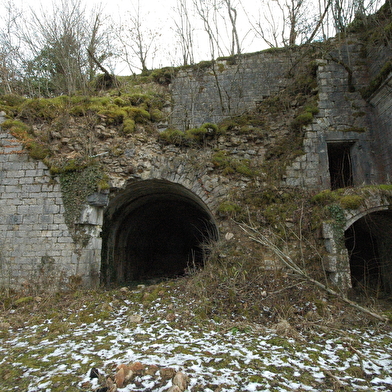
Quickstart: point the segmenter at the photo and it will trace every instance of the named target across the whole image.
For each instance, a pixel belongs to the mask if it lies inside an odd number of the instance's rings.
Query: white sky
[[[148,61],[148,68],[154,69],[164,66],[174,66],[181,65],[181,57],[178,50],[173,32],[174,22],[173,24],[174,10],[177,0],[140,0],[140,4],[141,14],[145,15],[147,26],[156,29],[161,33],[158,39],[160,49],[156,56]],[[81,0],[81,5],[86,5],[87,9],[97,7],[102,7],[105,14],[109,14],[119,24],[126,21],[127,14],[133,10],[137,5],[137,0]],[[198,28],[195,21],[196,30],[195,35],[198,42],[194,43],[195,61],[210,60],[211,56],[207,38],[200,19]],[[38,13],[42,8],[46,11],[50,12],[53,4],[57,5],[61,4],[61,0],[12,0],[15,6],[28,12],[29,7]],[[243,43],[243,52],[252,52],[261,50],[268,47],[260,39],[256,41],[250,39],[251,35],[249,34]],[[245,26],[249,31],[250,25],[238,7],[238,20],[237,24],[238,30],[242,30],[240,26]],[[249,10],[255,8],[255,0],[241,0],[245,7],[247,4]],[[116,73],[129,73],[129,68],[125,65],[122,69],[116,69]],[[0,0],[0,11],[2,1],[4,5],[9,0]],[[245,31],[241,33],[240,39],[246,35]],[[227,55],[230,53],[225,53],[222,55]],[[193,1],[189,0],[189,4]]]
[[[159,31],[159,37],[154,38],[159,49],[147,61],[147,68],[152,69],[160,68],[164,66],[175,66],[182,65],[181,55],[176,37],[173,31],[174,25],[173,18],[177,16],[174,10],[178,0],[80,0],[82,5],[87,8],[102,7],[104,13],[109,15],[114,19],[113,27],[118,27],[121,23],[126,23],[128,15],[136,8],[139,1],[140,5],[140,13],[145,17],[145,28]],[[241,52],[246,53],[259,51],[269,47],[260,37],[256,37],[251,28],[250,19],[254,23],[269,15],[262,23],[263,29],[275,30],[278,39],[281,43],[282,29],[282,13],[276,14],[276,8],[277,2],[272,0],[231,0],[238,10],[237,28],[241,44]],[[207,36],[200,17],[194,17],[192,23],[195,30],[194,53],[194,61],[211,60],[211,53]],[[32,9],[37,12],[42,8],[49,13],[52,8],[53,4],[58,6],[65,0],[0,0],[0,16],[4,5],[10,1],[17,7],[26,10]],[[230,24],[226,8],[221,11],[225,16],[226,26],[220,24],[221,43],[226,41],[226,45],[222,43],[223,53],[214,53],[214,57],[225,56],[229,55],[230,37]],[[307,4],[307,9],[304,15],[305,24],[311,22],[318,10],[318,4],[322,5],[325,0],[310,0],[303,4]],[[128,66],[117,66],[115,72],[119,74],[131,74]],[[330,30],[333,25],[331,19],[327,22],[327,17],[323,23],[327,23],[325,32]],[[345,3],[347,8],[356,2],[353,0],[340,0]],[[366,3],[380,4],[384,0],[365,0]],[[275,7],[272,13],[275,17],[271,17],[265,4],[269,7]],[[263,13],[258,11],[264,2]],[[243,12],[243,8],[247,10],[248,16]],[[192,0],[188,0],[188,4],[192,4]],[[242,7],[237,4],[242,3]]]

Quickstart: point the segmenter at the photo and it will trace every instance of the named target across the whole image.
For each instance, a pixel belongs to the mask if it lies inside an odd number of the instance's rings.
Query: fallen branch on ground
[[[346,303],[360,311],[369,315],[383,322],[389,322],[388,318],[372,311],[350,300],[343,295],[309,276],[305,270],[300,267],[285,253],[268,238],[253,227],[243,223],[241,224],[238,223],[239,227],[248,235],[250,239],[266,247],[274,252],[283,263],[286,266],[296,273],[315,285],[332,295],[337,297]]]

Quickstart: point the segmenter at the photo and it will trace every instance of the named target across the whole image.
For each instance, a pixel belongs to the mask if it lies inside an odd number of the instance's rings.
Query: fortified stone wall
[[[256,107],[257,103],[279,91],[287,85],[289,73],[299,55],[299,51],[294,49],[283,51],[279,50],[250,54],[225,60],[217,61],[214,65],[193,67],[182,71],[177,75],[171,86],[172,90],[173,110],[171,118],[171,125],[182,130],[196,127],[208,122],[217,123],[228,116],[240,114],[245,111]]]
[[[374,107],[374,122],[377,126],[377,136],[374,146],[378,157],[377,164],[380,172],[384,173],[381,177],[381,182],[391,182],[392,178],[392,158],[391,154],[392,148],[392,96],[391,92],[392,86],[392,75],[391,73],[380,89],[371,98],[370,102]]]
[[[298,157],[287,170],[286,184],[292,186],[302,186],[313,189],[330,189],[331,181],[329,169],[328,146],[345,143],[351,145],[350,150],[353,173],[353,185],[368,184],[378,181],[382,174],[374,166],[378,158],[374,153],[375,130],[372,121],[373,108],[364,100],[360,92],[368,83],[367,67],[362,58],[362,45],[358,43],[353,43],[348,45],[344,45],[337,50],[330,53],[327,60],[318,60],[318,68],[317,75],[319,95],[318,107],[319,111],[312,124],[305,129],[304,146],[305,155]]]
[[[317,60],[318,64],[317,78],[318,82],[319,112],[312,124],[304,129],[304,155],[298,157],[287,169],[284,184],[318,190],[331,188],[331,183],[328,160],[328,148],[339,145],[350,145],[350,157],[352,165],[352,185],[367,184],[389,181],[392,166],[390,153],[392,121],[391,116],[392,94],[390,94],[390,78],[384,82],[383,86],[368,102],[363,98],[361,93],[378,74],[391,55],[391,50],[387,45],[374,48],[367,54],[363,43],[350,39],[349,43],[337,42],[337,49],[325,54],[324,59]],[[288,76],[300,53],[295,51],[278,52],[251,53],[232,64],[227,60],[219,62],[212,66],[182,71],[172,82],[173,110],[170,124],[181,129],[197,126],[207,122],[217,123],[230,115],[238,115],[246,110],[255,108],[258,103],[285,87],[289,82]]]
[[[391,74],[368,102],[362,96],[361,91],[368,86],[382,68],[391,51],[388,47],[383,46],[371,51],[365,61],[363,57],[364,48],[360,42],[342,46],[332,53],[329,60],[319,60],[318,75],[319,101],[319,112],[314,121],[306,130],[304,141],[304,150],[306,154],[300,157],[288,168],[286,183],[292,186],[304,186],[316,189],[327,189],[331,188],[328,153],[328,146],[345,143],[350,144],[350,156],[353,173],[353,185],[380,183],[389,182],[392,168],[391,156],[392,130],[392,114]]]
[[[51,177],[49,171],[43,163],[30,158],[18,141],[3,131],[0,135],[0,285],[17,286],[24,282],[48,287],[60,284],[73,276],[81,276],[88,285],[97,284],[100,271],[102,241],[100,236],[107,199],[91,196],[76,223],[78,231],[87,234],[90,240],[86,243],[79,243],[65,222],[65,212],[59,180]],[[371,97],[370,104],[362,98],[360,91],[382,67],[383,55],[363,59],[363,49],[359,43],[350,43],[318,62],[319,113],[304,131],[304,154],[298,157],[287,169],[284,185],[318,190],[330,188],[331,182],[328,163],[328,146],[338,143],[348,143],[353,164],[353,185],[388,181],[391,170],[392,95],[390,91],[390,79],[386,80],[379,90]],[[226,151],[231,158],[250,160],[251,166],[258,167],[262,164],[266,150],[265,140],[249,133],[230,137],[221,137],[195,149],[160,144],[152,137],[138,135],[121,142],[122,155],[110,157],[107,153],[112,145],[121,143],[111,134],[102,141],[102,151],[97,158],[108,170],[112,184],[111,197],[134,181],[160,179],[182,185],[199,197],[214,214],[219,203],[227,198],[231,191],[245,188],[249,180],[245,175],[234,182],[214,171],[211,158],[215,151]],[[255,107],[257,103],[284,87],[288,82],[286,78],[298,53],[277,52],[248,55],[234,65],[228,60],[219,62],[212,68],[183,71],[173,83],[173,125],[182,128],[209,122],[217,122],[223,118]],[[329,263],[330,274],[347,273],[347,264]],[[379,64],[373,67],[373,59]]]
[[[51,182],[47,167],[42,162],[31,159],[18,141],[6,133],[0,133],[0,162],[1,174],[0,196],[1,200],[0,209],[1,218],[0,223],[0,275],[1,285],[13,285],[17,282],[25,281],[33,283],[37,280],[46,272],[50,276],[46,283],[50,285],[54,282],[49,278],[55,273],[61,275],[64,271],[69,270],[77,271],[76,258],[74,254],[73,242],[63,217],[64,209],[59,184]]]
[[[377,134],[377,138],[375,138],[375,150],[379,158],[378,162],[379,170],[385,173],[382,177],[381,182],[390,182],[392,174],[392,93],[392,73],[387,77],[378,90],[370,97],[369,102],[374,107],[372,121],[376,125],[375,130]],[[369,52],[368,58],[372,59],[370,68],[371,78],[376,78],[384,66],[391,63],[392,55],[392,49],[384,45],[383,46],[374,48]]]
[[[7,133],[0,131],[0,275],[0,286],[10,287],[17,287],[23,284],[42,289],[52,290],[68,281],[70,276],[88,275],[90,281],[96,280],[99,269],[99,254],[100,248],[99,239],[92,233],[90,243],[85,247],[80,247],[75,243],[65,222],[64,207],[59,182],[51,177],[48,168],[40,161],[30,158],[20,142]],[[91,213],[84,213],[83,224],[96,225],[98,221],[91,222]]]

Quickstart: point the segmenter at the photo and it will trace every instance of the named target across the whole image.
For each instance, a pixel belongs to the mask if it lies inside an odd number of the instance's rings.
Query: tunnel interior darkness
[[[198,268],[203,266],[207,251],[205,245],[218,239],[218,231],[212,215],[205,203],[196,195],[181,185],[162,180],[148,180],[134,182],[111,201],[104,215],[102,260],[101,275],[104,284],[132,284],[132,282],[173,277],[183,275],[188,268]]]
[[[351,151],[353,144],[352,142],[333,142],[327,144],[329,166],[331,185],[331,189],[333,190],[346,187],[353,185],[353,175],[352,168]]]
[[[392,211],[381,211],[368,214],[358,220],[345,231],[345,245],[349,252],[350,262],[351,277],[353,288],[357,290],[364,291],[368,294],[373,295],[385,294],[389,296],[392,294]]]

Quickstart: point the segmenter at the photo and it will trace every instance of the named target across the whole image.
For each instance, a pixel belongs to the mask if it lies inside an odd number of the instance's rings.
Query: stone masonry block
[[[28,157],[27,152],[22,152],[24,153],[16,154],[12,154],[6,155],[7,162],[9,162],[13,164],[18,163],[24,162]]]
[[[21,186],[17,185],[6,185],[5,190],[6,194],[19,194],[23,191],[22,190]]]
[[[67,236],[65,237],[58,237],[56,242],[61,243],[69,244],[74,242],[73,241],[71,237]]]

